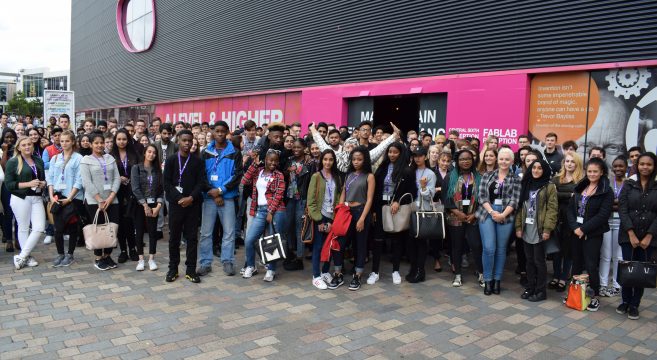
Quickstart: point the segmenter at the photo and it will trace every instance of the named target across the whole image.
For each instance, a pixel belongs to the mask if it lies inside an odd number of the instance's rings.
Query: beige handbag
[[[93,250],[117,247],[117,238],[118,224],[109,222],[107,212],[98,209],[95,215],[93,222],[83,227],[83,233],[87,250]],[[103,212],[105,219],[105,223],[98,225],[98,216],[101,211]]]
[[[410,229],[411,213],[416,210],[415,201],[414,203],[412,194],[406,193],[400,197],[399,202],[401,202],[404,197],[409,196],[411,197],[411,204],[400,205],[397,213],[393,215],[391,209],[392,201],[382,207],[382,223],[384,232],[395,233]]]

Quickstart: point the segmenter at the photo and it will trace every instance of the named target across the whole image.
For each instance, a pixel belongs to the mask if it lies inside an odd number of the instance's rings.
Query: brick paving
[[[14,271],[10,254],[0,250],[0,359],[45,359],[62,358],[85,359],[293,359],[303,357],[311,359],[420,359],[429,358],[452,359],[553,359],[562,358],[585,359],[657,359],[656,294],[649,289],[644,297],[639,322],[614,313],[619,298],[604,298],[597,313],[579,312],[565,308],[556,292],[550,291],[548,301],[536,304],[519,299],[521,289],[511,271],[507,271],[501,295],[484,296],[471,273],[465,275],[463,288],[451,288],[452,274],[430,272],[425,283],[393,285],[388,271],[374,287],[364,284],[360,291],[351,292],[344,286],[336,290],[318,291],[311,285],[309,261],[305,261],[306,271],[282,272],[273,283],[263,283],[262,272],[251,279],[224,276],[219,266],[198,285],[181,278],[172,284],[165,283],[166,255],[158,255],[159,271],[136,272],[132,261],[110,271],[100,272],[92,267],[92,253],[83,248],[76,249],[76,263],[69,268],[52,268],[49,264],[56,251],[54,245],[39,244],[33,254],[41,264],[37,267]],[[383,270],[390,270],[390,263],[383,263]],[[157,245],[166,252],[165,241]],[[236,258],[243,259],[243,247]]]

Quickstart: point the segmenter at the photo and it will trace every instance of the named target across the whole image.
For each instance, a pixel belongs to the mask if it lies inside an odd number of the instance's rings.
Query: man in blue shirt
[[[236,206],[239,191],[238,187],[243,173],[242,155],[226,138],[230,130],[228,124],[222,120],[214,125],[213,140],[203,152],[202,157],[205,164],[208,187],[205,191],[202,212],[201,235],[199,246],[199,268],[197,272],[200,276],[206,275],[212,270],[213,252],[213,246],[212,235],[216,219],[219,217],[223,230],[221,254],[221,260],[225,274],[231,276],[235,274],[234,265]]]

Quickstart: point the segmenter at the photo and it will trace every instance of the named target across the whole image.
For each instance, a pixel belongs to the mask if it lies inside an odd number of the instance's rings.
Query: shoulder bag
[[[399,206],[398,213],[392,214],[391,210],[392,200],[390,200],[388,204],[382,207],[382,223],[384,232],[395,233],[408,230],[410,227],[410,220],[411,214],[414,209],[414,202],[412,194],[406,193],[399,198],[399,203],[407,196],[411,196],[411,203]]]
[[[657,288],[657,264],[650,262],[635,261],[631,259],[630,261],[619,261],[618,267],[617,280],[622,287],[639,288]],[[634,250],[638,250],[640,248],[634,248],[632,255],[634,254]],[[642,249],[646,254],[647,254],[646,250]]]
[[[106,212],[98,209],[95,214],[94,220],[91,224],[84,226],[83,231],[86,247],[90,250],[112,248],[116,247],[118,242],[117,240],[118,224],[111,223]],[[105,221],[103,224],[98,224],[98,216],[101,211],[104,215]]]
[[[280,234],[275,232],[273,224],[270,224],[269,228],[271,235],[261,237],[258,241],[258,248],[261,259],[263,263],[268,264],[278,260],[286,259],[285,245]]]
[[[307,203],[304,211],[303,220],[301,231],[301,235],[303,243],[307,244],[311,244],[314,239],[315,226],[314,221],[310,215]],[[319,189],[319,185],[317,185],[315,191],[315,197],[316,201],[319,201],[318,197]]]
[[[428,211],[420,210],[414,212],[411,217],[411,236],[417,239],[439,239],[444,240],[445,236],[444,213],[438,210],[434,207],[432,201],[432,210]],[[420,204],[419,208],[422,209],[423,201],[421,196],[420,200]]]

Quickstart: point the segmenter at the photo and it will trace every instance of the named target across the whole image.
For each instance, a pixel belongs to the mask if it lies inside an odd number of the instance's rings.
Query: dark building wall
[[[657,1],[607,0],[603,1],[334,1],[156,0],[156,34],[152,49],[133,55],[122,48],[116,29],[116,1],[100,0],[72,0],[71,88],[76,92],[76,108],[81,109],[112,107],[134,103],[137,96],[146,102],[325,84],[497,70],[649,59],[657,58],[657,31],[654,22],[657,12]]]

